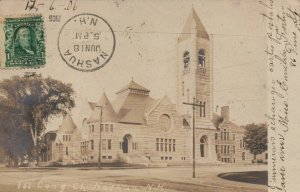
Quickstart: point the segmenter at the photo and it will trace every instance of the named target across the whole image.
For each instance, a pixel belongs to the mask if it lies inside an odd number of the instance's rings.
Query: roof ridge
[[[139,90],[147,92],[150,92],[150,90],[141,85],[137,83],[133,80],[131,80],[130,83],[129,83],[124,87],[117,92],[117,94],[129,89],[134,90]]]

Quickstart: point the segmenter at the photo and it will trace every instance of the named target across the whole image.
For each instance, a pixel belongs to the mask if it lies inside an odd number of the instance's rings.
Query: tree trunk
[[[18,160],[19,159],[15,158],[13,160],[13,167],[18,167]]]
[[[8,160],[8,167],[12,167],[12,159],[9,155]]]
[[[35,148],[35,157],[36,165],[38,168],[39,165],[39,161],[38,148],[36,143]]]
[[[36,129],[34,132],[33,127],[31,127],[31,133],[34,145],[33,150],[34,162],[34,166],[38,166],[38,158],[37,143],[37,136]]]

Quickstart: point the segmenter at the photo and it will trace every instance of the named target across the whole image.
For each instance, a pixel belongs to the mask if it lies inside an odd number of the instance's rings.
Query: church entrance
[[[122,147],[123,153],[129,153],[131,148],[132,142],[132,136],[129,134],[125,135],[123,138]]]

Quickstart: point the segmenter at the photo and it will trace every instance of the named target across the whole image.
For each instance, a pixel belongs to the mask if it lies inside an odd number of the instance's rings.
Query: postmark
[[[25,17],[11,18],[5,18],[4,26],[5,40],[5,54],[6,58],[5,67],[12,68],[10,67],[20,68],[35,67],[39,67],[45,65],[45,46],[44,33],[43,20],[42,16],[23,16]]]
[[[75,15],[66,22],[62,27],[59,34],[58,41],[58,49],[61,57],[66,64],[72,68],[80,71],[89,72],[97,70],[103,67],[109,62],[113,55],[115,48],[115,36],[113,31],[111,27],[107,21],[98,15],[85,13],[83,14]]]

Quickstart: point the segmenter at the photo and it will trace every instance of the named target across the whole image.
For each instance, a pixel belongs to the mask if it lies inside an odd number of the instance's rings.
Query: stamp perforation
[[[5,53],[6,59],[0,63],[0,70],[16,70],[33,69],[37,69],[44,68],[46,64],[46,57],[47,59],[46,50],[46,31],[44,23],[44,18],[41,13],[28,14],[23,14],[7,15],[1,18],[1,23],[3,26],[3,34],[5,37]],[[25,48],[20,44],[20,34],[29,33],[28,37],[30,37],[27,44],[31,45]],[[16,62],[20,62],[16,65],[12,64],[7,60],[14,58]],[[19,49],[16,48],[17,41],[18,43]],[[5,30],[10,30],[8,32]],[[22,43],[24,44],[26,40]],[[16,38],[19,37],[19,39]]]

